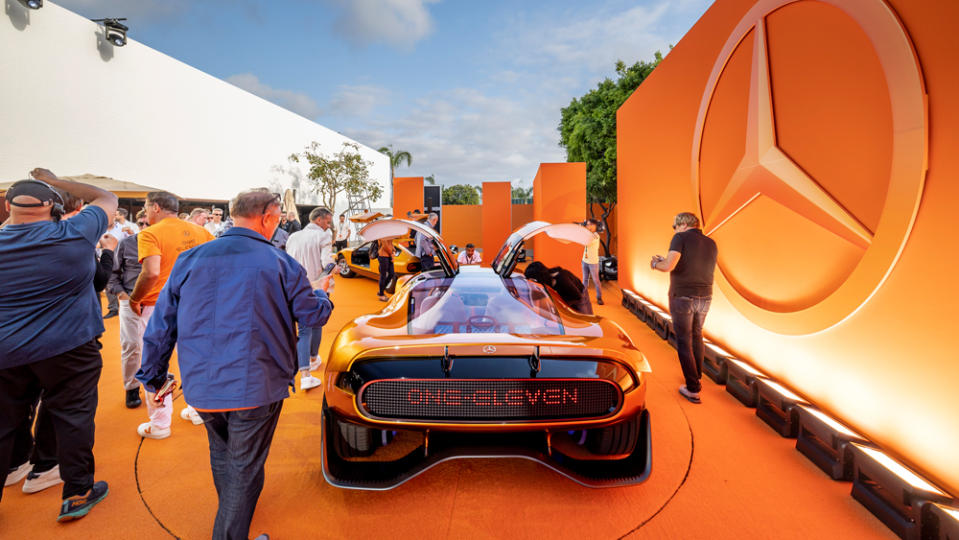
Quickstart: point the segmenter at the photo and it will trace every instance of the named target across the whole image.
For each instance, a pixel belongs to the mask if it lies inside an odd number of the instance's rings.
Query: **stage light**
[[[20,4],[29,9],[37,10],[43,7],[43,0],[19,0]]]
[[[931,484],[878,449],[855,443],[850,443],[855,455],[852,493],[853,497],[898,535],[902,538],[919,540],[921,531],[920,524],[922,506],[936,502],[950,504],[950,496]]]
[[[959,539],[959,509],[949,507],[933,503],[924,505],[921,515],[921,536],[924,539],[939,540],[952,540]]]
[[[766,379],[758,379],[756,415],[761,419],[776,430],[783,437],[796,437],[798,432],[798,413],[795,406],[801,402],[806,402],[801,398],[776,382]]]
[[[128,20],[125,18],[104,18],[102,19],[93,19],[94,22],[99,22],[103,24],[106,42],[107,41],[117,47],[121,47],[127,44],[127,32],[130,28],[118,21]]]
[[[797,437],[796,449],[808,458],[816,465],[835,480],[851,480],[853,469],[853,455],[849,444],[854,441],[864,441],[863,437],[825,414],[809,405],[800,404],[797,409],[799,426]]]
[[[712,380],[718,384],[725,384],[727,376],[727,372],[726,359],[735,357],[734,356],[706,339],[705,343],[703,365],[703,372]]]
[[[762,373],[741,361],[730,358],[727,367],[726,391],[732,395],[747,407],[756,407],[758,398],[758,380],[764,377]]]

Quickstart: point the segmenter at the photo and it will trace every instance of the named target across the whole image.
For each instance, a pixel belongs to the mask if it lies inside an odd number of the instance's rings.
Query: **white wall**
[[[5,9],[0,21],[0,180],[21,180],[34,167],[43,166],[62,176],[91,173],[166,189],[184,198],[227,199],[247,187],[295,187],[289,175],[276,171],[275,166],[290,167],[286,157],[316,140],[331,154],[339,150],[346,137],[134,41],[119,49],[103,43],[99,25],[47,1],[41,10],[27,11],[15,0],[3,0]],[[389,207],[389,158],[360,144],[362,157],[373,163],[370,175],[383,185],[384,195],[373,207]],[[307,190],[299,187],[298,202],[313,202],[299,194]]]

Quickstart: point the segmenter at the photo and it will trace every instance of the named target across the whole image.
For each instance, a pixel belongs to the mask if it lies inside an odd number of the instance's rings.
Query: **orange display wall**
[[[496,255],[499,249],[512,231],[511,210],[511,186],[509,182],[483,182],[482,224],[482,244],[485,248],[483,254],[483,265],[489,265]]]
[[[511,212],[513,228],[516,229],[534,220],[533,204],[513,204]]]
[[[441,236],[447,246],[456,246],[462,249],[468,243],[472,243],[479,249],[483,249],[482,224],[483,213],[481,205],[442,205],[442,212],[443,219]],[[494,245],[493,250],[499,247]]]
[[[422,210],[424,202],[424,181],[423,177],[395,177],[393,180],[393,215],[398,218],[403,219],[407,219],[407,212],[419,209]]]
[[[675,213],[693,211],[720,248],[712,306],[705,323],[707,334],[842,420],[949,491],[959,494],[959,355],[955,327],[959,291],[954,284],[959,255],[954,237],[955,210],[959,200],[959,109],[959,42],[955,38],[959,4],[953,0],[717,0],[618,112],[619,282],[666,307],[668,275],[648,269],[650,256],[667,252]]]
[[[554,223],[567,222],[582,222],[586,217],[586,163],[541,163],[533,182],[533,218]],[[534,239],[534,259],[548,266],[562,266],[577,275],[581,274],[582,246],[574,244],[564,244],[541,235]]]

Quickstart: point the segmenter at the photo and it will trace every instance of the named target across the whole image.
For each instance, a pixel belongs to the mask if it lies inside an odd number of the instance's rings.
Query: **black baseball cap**
[[[13,206],[24,207],[40,207],[49,204],[63,204],[63,199],[52,186],[42,181],[30,179],[15,182],[7,191],[5,195],[6,200]],[[39,200],[39,203],[18,203],[13,201],[18,196],[29,196]]]

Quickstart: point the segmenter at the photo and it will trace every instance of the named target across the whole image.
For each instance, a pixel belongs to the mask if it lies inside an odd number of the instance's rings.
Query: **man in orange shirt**
[[[145,329],[157,300],[170,275],[177,258],[181,253],[215,238],[207,230],[193,223],[178,219],[178,200],[170,192],[148,192],[145,205],[146,219],[151,224],[138,235],[138,254],[142,269],[129,299],[130,309],[144,320],[138,328]],[[150,421],[139,426],[138,433],[145,438],[163,439],[169,436],[173,408],[171,396],[167,396],[161,405],[156,403],[149,393],[146,400]],[[188,406],[183,417],[190,418],[199,415]],[[141,349],[143,337],[141,333]]]

